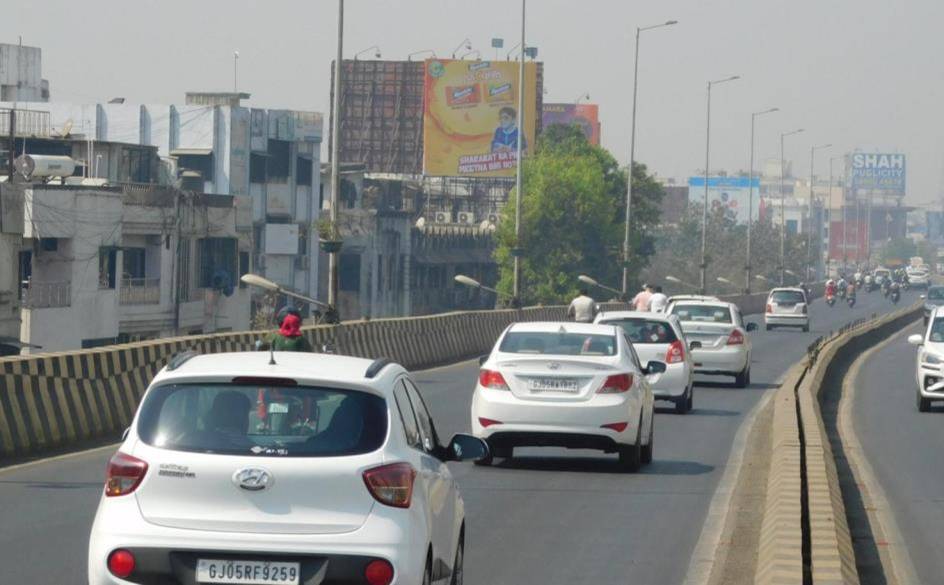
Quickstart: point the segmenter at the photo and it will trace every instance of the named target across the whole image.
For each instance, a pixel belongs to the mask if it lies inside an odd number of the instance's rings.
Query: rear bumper
[[[741,373],[748,364],[748,352],[744,345],[729,346],[716,350],[693,350],[692,355],[695,366],[695,373],[711,375],[735,375]]]
[[[765,325],[784,326],[790,326],[801,327],[808,326],[810,321],[809,315],[793,315],[787,314],[765,313]]]

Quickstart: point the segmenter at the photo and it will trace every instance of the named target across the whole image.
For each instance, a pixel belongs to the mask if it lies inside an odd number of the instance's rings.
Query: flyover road
[[[615,458],[590,451],[521,449],[518,457],[489,469],[460,464],[453,467],[466,501],[467,527],[466,582],[473,585],[568,584],[608,584],[674,585],[681,584],[738,431],[749,413],[816,337],[851,320],[890,310],[892,305],[875,294],[862,296],[854,310],[838,304],[830,310],[820,299],[812,305],[813,329],[809,334],[791,330],[758,331],[753,334],[752,386],[737,390],[724,380],[707,379],[695,389],[695,409],[687,415],[674,415],[668,408],[656,415],[655,462],[637,474],[623,474],[617,468]],[[101,491],[105,464],[113,449],[107,448],[0,471],[0,583],[85,584],[87,535]],[[478,368],[476,361],[416,373],[441,435],[468,430],[471,395]],[[912,302],[911,294],[901,302]]]
[[[941,451],[944,440],[944,403],[934,402],[930,413],[919,413],[916,404],[916,383],[914,377],[917,348],[907,343],[907,336],[925,331],[919,323],[892,339],[890,343],[871,355],[862,366],[855,381],[856,388],[852,408],[852,422],[863,452],[869,463],[888,503],[920,584],[940,583],[944,574],[944,558],[941,544],[944,540],[944,458]]]

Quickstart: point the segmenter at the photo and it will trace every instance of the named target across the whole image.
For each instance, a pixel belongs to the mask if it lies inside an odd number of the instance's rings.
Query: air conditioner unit
[[[458,212],[457,217],[457,223],[462,224],[469,225],[473,225],[475,222],[475,217],[473,212],[464,212]]]
[[[451,223],[452,221],[451,213],[445,212],[436,212],[434,215],[434,223]]]
[[[488,223],[495,225],[499,224],[500,218],[500,214],[496,213],[492,213],[488,214],[487,219]]]
[[[308,255],[304,255],[300,256],[296,256],[294,259],[294,266],[296,270],[303,271],[307,271],[310,267],[310,259]]]

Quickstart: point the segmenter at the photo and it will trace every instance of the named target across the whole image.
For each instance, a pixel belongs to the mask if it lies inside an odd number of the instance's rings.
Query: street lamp
[[[780,208],[780,285],[784,286],[785,260],[785,206],[784,183],[784,137],[804,132],[804,129],[798,129],[790,132],[781,133],[780,138],[780,177],[779,188],[781,201]]]
[[[623,296],[628,299],[630,242],[630,228],[633,187],[633,176],[637,98],[638,78],[639,44],[640,32],[677,24],[678,21],[671,20],[661,24],[644,27],[637,27],[635,39],[635,56],[633,90],[633,100],[631,122],[630,158],[627,182],[627,194],[626,201],[623,252],[622,291]]]
[[[752,259],[751,255],[752,247],[753,200],[754,145],[755,125],[755,121],[756,117],[779,111],[779,108],[775,107],[762,111],[751,113],[750,155],[749,178],[749,200],[746,261],[745,270],[745,294],[750,294]]]
[[[459,60],[463,60],[467,57],[474,54],[475,55],[475,59],[480,60],[481,60],[481,53],[482,52],[477,49],[473,49],[469,51],[460,55]]]
[[[814,180],[814,156],[816,151],[829,148],[833,145],[830,144],[824,144],[826,145],[812,146],[810,150],[810,189],[808,205],[808,220],[807,257],[807,263],[806,270],[807,280],[811,280],[811,269],[816,269],[812,265],[812,243],[813,221]]]
[[[286,290],[276,283],[261,276],[252,273],[243,275],[240,279],[244,284],[297,299],[316,306],[320,309],[330,309],[329,305],[323,302],[301,294]]]
[[[412,57],[423,54],[428,54],[434,58],[436,58],[436,52],[431,49],[425,49],[427,50],[422,50],[411,53],[407,56],[408,61],[412,61]]]
[[[737,286],[735,283],[728,279],[723,277],[718,277],[717,276],[716,281],[720,283],[728,286],[736,290]]]
[[[465,275],[459,274],[454,276],[454,281],[458,283],[471,288],[475,288],[496,294],[499,298],[506,298],[510,300],[513,307],[516,308],[521,308],[515,297],[512,297],[496,289],[483,285],[478,281]]]
[[[337,226],[339,210],[340,174],[340,161],[339,144],[340,136],[341,76],[342,78],[344,0],[338,0],[337,44],[334,74],[332,131],[331,136],[331,187],[329,217],[332,226]],[[334,248],[329,253],[328,298],[329,309],[326,316],[329,322],[337,322],[340,318],[337,310],[338,302],[339,264],[339,249]]]
[[[711,90],[713,85],[724,83],[740,79],[740,76],[735,75],[723,79],[707,82],[707,89],[706,141],[706,152],[705,175],[704,198],[702,242],[700,273],[700,288],[702,294],[706,294],[707,243],[708,199],[710,164],[710,123],[711,101]]]
[[[523,251],[521,245],[521,220],[523,193],[522,184],[522,148],[525,131],[523,123],[524,119],[525,96],[525,63],[526,51],[522,50],[519,57],[519,70],[517,122],[518,137],[516,141],[516,170],[515,187],[516,191],[515,210],[515,246],[512,251],[513,257],[513,300],[515,304],[520,304],[521,284],[521,258]],[[526,15],[526,0],[521,0],[521,38],[520,45],[523,49],[527,48],[525,35]]]
[[[841,213],[842,227],[841,244],[842,266],[845,270],[846,260],[846,213],[844,186],[840,196]],[[840,156],[834,156],[829,158],[829,180],[828,197],[830,209],[832,209],[832,204],[833,170],[833,161],[844,157]],[[829,241],[833,241],[833,235],[830,229]],[[827,260],[829,247],[827,243]],[[822,241],[822,234],[820,234],[820,240]]]
[[[589,100],[591,95],[587,92],[583,93],[581,93],[574,101],[575,106],[579,104],[581,100]]]
[[[359,52],[354,55],[355,62],[359,56],[372,50],[374,51],[374,56],[376,59],[380,59],[382,55],[380,49],[376,44],[372,46],[367,48]]]
[[[699,287],[693,284],[685,282],[678,278],[670,275],[664,277],[666,281],[681,285],[689,288],[697,290]]]
[[[622,298],[623,296],[621,291],[617,289],[604,285],[600,283],[596,280],[586,275],[579,275],[578,278],[579,281],[588,285],[598,287],[607,291],[614,293]]]
[[[464,48],[465,50],[470,51],[472,50],[471,40],[469,38],[465,38],[452,52],[452,58],[456,60],[456,54],[459,50]]]
[[[239,52],[237,48],[233,53],[234,61],[234,93],[238,93],[238,68]]]

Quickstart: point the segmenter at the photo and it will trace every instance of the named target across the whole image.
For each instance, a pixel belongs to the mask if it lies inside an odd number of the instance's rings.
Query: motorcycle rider
[[[825,296],[828,298],[835,296],[836,292],[836,283],[833,279],[829,279],[826,283],[825,288]]]
[[[846,287],[845,294],[847,301],[851,301],[850,305],[855,303],[856,295],[856,288],[854,283],[848,283]]]
[[[900,293],[901,285],[897,282],[895,282],[890,285],[889,289],[889,293],[891,298],[893,302],[897,303],[897,302],[900,297]]]
[[[843,275],[840,276],[838,283],[838,288],[839,294],[842,298],[846,298],[847,288],[848,284]]]

